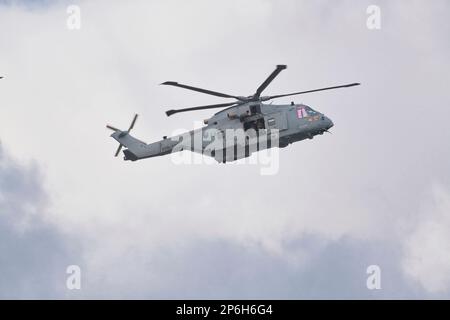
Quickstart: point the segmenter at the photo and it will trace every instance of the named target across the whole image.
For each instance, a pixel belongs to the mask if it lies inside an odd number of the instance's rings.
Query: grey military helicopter
[[[254,152],[275,147],[283,148],[295,142],[321,135],[333,127],[333,122],[323,114],[304,104],[272,105],[263,102],[279,98],[315,92],[357,86],[361,83],[355,83],[292,93],[268,96],[262,96],[263,92],[282,70],[286,69],[287,65],[278,65],[263,83],[259,86],[254,94],[249,96],[237,96],[186,85],[171,81],[164,82],[160,85],[172,86],[224,98],[235,99],[231,102],[178,109],[172,109],[165,112],[168,117],[177,113],[200,110],[219,108],[225,108],[204,121],[206,126],[169,138],[165,136],[162,140],[148,144],[130,135],[139,115],[135,115],[127,131],[123,131],[109,125],[105,127],[114,131],[110,136],[120,143],[115,155],[117,157],[124,146],[124,160],[134,161],[168,154],[180,151],[187,150],[210,156],[219,162],[228,162],[248,157]],[[240,132],[229,137],[226,133],[231,132]]]

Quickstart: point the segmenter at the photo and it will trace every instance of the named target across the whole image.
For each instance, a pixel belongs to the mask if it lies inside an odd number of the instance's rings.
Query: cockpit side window
[[[309,107],[305,107],[306,111],[307,111],[308,115],[313,116],[318,114],[319,113],[315,111]]]
[[[297,117],[300,119],[307,117],[308,117],[308,114],[305,107],[301,106],[302,107],[297,107]]]

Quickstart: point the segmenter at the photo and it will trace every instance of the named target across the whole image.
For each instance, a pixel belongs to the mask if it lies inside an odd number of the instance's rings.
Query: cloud
[[[44,219],[44,214],[48,201],[48,197],[42,185],[42,179],[40,171],[36,164],[27,165],[19,163],[10,157],[0,144],[0,298],[56,298],[66,296],[65,284],[66,268],[74,260],[80,262],[76,245],[70,242],[68,237],[60,233],[56,227]]]
[[[120,253],[120,258],[116,257],[95,268],[102,271],[100,275],[94,276],[88,268],[82,295],[93,298],[118,298],[227,299],[346,299],[355,298],[359,299],[414,298],[423,297],[422,293],[409,283],[403,274],[399,260],[401,256],[401,248],[389,245],[384,242],[363,241],[347,238],[331,241],[311,235],[304,235],[285,245],[291,248],[290,254],[299,254],[298,249],[303,250],[302,258],[295,261],[287,259],[282,255],[274,255],[259,245],[244,245],[224,240],[189,241],[183,245],[171,247],[166,245],[159,250],[149,249],[146,244],[130,246],[127,250]],[[370,290],[366,288],[367,267],[373,264],[379,265],[382,271],[382,290]],[[128,275],[124,278],[124,269]]]
[[[431,201],[427,201],[426,206],[423,211],[411,233],[405,242],[405,256],[403,262],[403,267],[406,274],[416,281],[428,291],[434,294],[450,294],[450,236],[448,230],[450,230],[450,193],[440,185],[436,185],[432,190],[432,196]]]
[[[49,233],[61,242],[59,261],[81,264],[84,276],[82,292],[74,293],[73,297],[183,297],[214,296],[214,289],[225,288],[215,296],[251,296],[260,292],[285,297],[423,297],[431,293],[410,277],[404,278],[403,258],[417,255],[405,242],[411,241],[410,230],[420,230],[420,207],[428,200],[422,197],[436,180],[448,189],[450,150],[441,143],[450,139],[447,123],[450,99],[446,85],[449,79],[447,1],[381,2],[382,30],[373,32],[366,28],[366,8],[372,2],[284,1],[253,0],[247,7],[236,1],[216,3],[200,0],[187,3],[179,1],[136,1],[132,2],[81,1],[81,31],[71,31],[66,28],[66,2],[56,2],[37,8],[14,4],[0,6],[0,70],[5,77],[0,84],[0,137],[18,164],[36,160],[35,170],[22,166],[23,179],[31,179],[36,187],[15,192],[12,184],[6,186],[8,206],[20,212],[35,212],[47,231],[32,229],[36,236]],[[268,95],[358,81],[364,86],[352,89],[298,97],[295,101],[306,103],[334,119],[333,135],[299,143],[280,151],[280,173],[270,177],[259,176],[259,166],[206,165],[174,165],[167,156],[128,164],[112,157],[117,145],[108,136],[104,123],[126,128],[134,112],[141,114],[133,134],[148,142],[209,116],[209,112],[192,113],[167,119],[163,112],[171,107],[216,103],[209,97],[156,85],[166,80],[175,80],[235,94],[250,95],[278,62],[290,66],[267,90]],[[387,278],[382,293],[370,293],[364,288],[367,264],[379,264]],[[445,264],[433,263],[428,268],[416,268],[414,279],[425,279]],[[48,266],[49,282],[60,280],[59,267]],[[7,229],[24,224],[20,214],[10,216]],[[69,243],[80,248],[81,253],[72,255]],[[275,281],[261,285],[269,273]],[[13,268],[20,263],[13,259],[8,265]],[[13,232],[5,243],[14,243]],[[5,174],[16,171],[9,164]],[[245,291],[238,283],[247,283]],[[287,98],[276,103],[290,103]],[[51,288],[54,295],[63,294]]]

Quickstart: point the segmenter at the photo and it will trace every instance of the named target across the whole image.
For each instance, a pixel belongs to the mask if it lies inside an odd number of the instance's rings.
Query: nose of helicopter
[[[324,126],[326,129],[327,130],[328,130],[334,126],[334,124],[331,119],[325,116],[323,117],[324,119]]]

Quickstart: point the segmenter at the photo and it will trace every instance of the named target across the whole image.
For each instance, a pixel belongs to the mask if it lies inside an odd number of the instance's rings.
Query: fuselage
[[[323,114],[303,104],[275,105],[259,103],[250,103],[221,110],[205,121],[206,126],[183,134],[167,138],[153,143],[147,144],[128,135],[119,137],[120,133],[113,133],[112,137],[128,148],[124,152],[126,160],[136,160],[163,155],[184,150],[188,150],[214,157],[219,162],[231,161],[250,156],[254,152],[264,149],[275,147],[283,148],[292,143],[306,139],[311,139],[316,135],[322,134],[333,126],[332,121]],[[263,137],[267,140],[263,143]],[[236,150],[244,150],[240,152]]]

